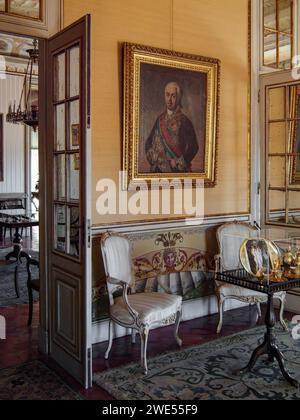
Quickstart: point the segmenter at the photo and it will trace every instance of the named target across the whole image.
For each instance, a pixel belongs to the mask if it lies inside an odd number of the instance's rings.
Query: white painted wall
[[[4,114],[3,118],[4,120],[4,148],[3,152],[4,160],[4,182],[0,182],[0,193],[12,193],[25,192],[25,128],[21,125],[15,125],[6,123],[6,115],[9,104],[15,100],[18,103],[21,94],[24,78],[23,76],[10,75],[6,75],[6,79],[0,79],[0,113]]]

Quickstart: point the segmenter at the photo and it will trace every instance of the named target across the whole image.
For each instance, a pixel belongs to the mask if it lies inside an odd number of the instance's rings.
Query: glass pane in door
[[[62,252],[66,252],[66,210],[65,206],[62,206],[58,205],[54,207],[54,219],[55,241],[55,249],[58,251]]]
[[[66,63],[66,57],[65,53],[63,53],[56,56],[54,62],[54,97],[56,101],[61,101],[65,99],[65,93]]]
[[[289,209],[289,223],[293,224],[294,225],[300,225],[300,191],[289,191],[288,201]]]
[[[69,126],[70,134],[70,149],[73,150],[79,149],[80,145],[80,133],[81,135],[80,128],[80,104],[79,100],[75,100],[75,101],[70,102],[69,109],[69,114],[70,128]]]
[[[68,210],[68,254],[72,256],[73,257],[79,257],[80,249],[80,223],[79,225],[80,217],[79,208],[77,207],[69,207]]]
[[[268,119],[272,121],[275,120],[283,120],[285,119],[286,111],[286,88],[284,87],[280,87],[278,88],[273,88],[268,90],[269,100],[269,112]]]
[[[270,157],[269,160],[269,183],[270,187],[281,188],[285,188],[286,182],[286,158],[284,157]]]
[[[285,153],[286,151],[286,122],[274,122],[269,124],[269,152],[270,154],[279,153]]]
[[[5,11],[5,0],[0,0],[0,11]]]
[[[284,223],[285,223],[285,214],[286,200],[286,196],[285,192],[279,191],[275,191],[271,190],[269,193],[269,202],[270,210],[268,216],[267,214],[267,219],[269,222]]]
[[[64,201],[66,197],[66,193],[65,188],[66,184],[65,179],[65,154],[59,154],[54,157],[54,199],[58,201]]]
[[[69,196],[69,201],[79,201],[80,195],[80,155],[77,153],[73,154],[68,155],[68,176],[69,192],[68,190]]]
[[[71,48],[69,53],[70,61],[70,66],[69,85],[69,97],[74,97],[79,96],[80,90],[80,50],[79,46],[78,46]]]
[[[65,142],[65,106],[64,104],[60,104],[55,107],[55,150],[57,151],[61,151],[66,149]]]

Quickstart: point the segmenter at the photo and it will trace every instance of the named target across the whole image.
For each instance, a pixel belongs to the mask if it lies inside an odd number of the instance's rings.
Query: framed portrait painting
[[[124,46],[124,126],[123,149],[123,171],[128,175],[125,184],[126,188],[132,182],[160,180],[193,180],[202,179],[207,187],[214,187],[216,183],[220,85],[220,60],[127,43]]]

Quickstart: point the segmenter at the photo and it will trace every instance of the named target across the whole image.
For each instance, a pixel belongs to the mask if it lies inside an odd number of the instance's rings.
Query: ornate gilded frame
[[[216,185],[217,171],[217,150],[219,130],[220,73],[220,61],[217,59],[204,57],[196,55],[149,47],[135,44],[124,43],[124,121],[123,144],[123,170],[126,174],[124,181],[124,188],[127,188],[131,182],[136,183],[143,181],[147,182],[165,180],[192,180],[194,185],[196,180],[200,179],[204,180],[205,186],[211,188]],[[180,69],[203,73],[207,75],[206,127],[205,142],[205,169],[203,173],[139,173],[138,164],[138,158],[140,110],[141,65],[145,63],[170,68]]]

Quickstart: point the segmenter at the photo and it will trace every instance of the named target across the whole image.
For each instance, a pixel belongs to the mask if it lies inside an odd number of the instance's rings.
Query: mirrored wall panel
[[[266,151],[266,211],[267,223],[272,223],[284,225],[300,225],[300,84],[293,83],[282,86],[268,88],[267,92]]]

